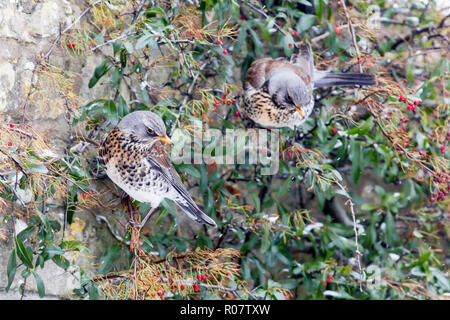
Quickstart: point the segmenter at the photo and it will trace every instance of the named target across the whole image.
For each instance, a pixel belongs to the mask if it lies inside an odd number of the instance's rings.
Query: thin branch
[[[403,38],[397,39],[392,46],[392,50],[395,50],[398,46],[404,42],[409,42],[413,37],[422,33],[430,32],[444,28],[446,28],[445,22],[450,16],[450,14],[443,18],[437,26],[427,26],[429,27],[418,28],[412,31],[412,33]]]
[[[348,10],[346,6],[345,1],[342,1],[342,5],[344,10],[344,13],[348,21],[348,24],[352,38],[353,45],[354,45],[358,60],[359,69],[360,73],[363,73],[363,69],[360,58],[361,56],[358,45],[357,46],[356,36],[353,24],[352,23],[350,17],[348,13]]]
[[[361,253],[359,249],[358,234],[356,219],[354,209],[354,204],[350,196],[345,188],[338,181],[334,181],[339,187],[347,196],[347,203],[349,204],[351,213],[355,238],[356,254],[356,259],[358,267],[359,277],[360,275],[359,284],[359,288],[362,293],[363,290],[363,280],[361,262],[361,258],[360,260]]]
[[[73,23],[68,26],[61,32],[60,33],[53,43],[49,50],[44,56],[42,60],[46,60],[50,55],[54,49],[56,45],[60,40],[63,34],[64,35],[66,33],[81,20],[81,18],[85,15],[96,5],[102,1],[100,0],[96,0],[93,4],[82,12],[81,15],[76,18]]]

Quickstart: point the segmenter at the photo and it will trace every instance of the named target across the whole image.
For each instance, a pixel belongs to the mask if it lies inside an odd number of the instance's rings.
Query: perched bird
[[[283,58],[264,58],[254,61],[248,70],[243,85],[243,100],[242,113],[256,123],[267,128],[289,127],[293,129],[305,122],[311,113],[314,106],[313,89],[322,87],[356,85],[372,85],[376,84],[374,75],[358,73],[332,73],[325,71],[319,71],[314,68],[314,59],[310,45],[306,44],[299,47],[299,52],[291,56],[290,60]]]
[[[109,178],[131,197],[141,202],[150,203],[151,209],[141,223],[135,225],[142,227],[164,198],[172,199],[192,220],[212,226],[216,226],[215,222],[200,209],[188,193],[165,151],[166,144],[172,144],[171,140],[167,137],[164,123],[158,115],[149,111],[135,111],[124,117],[117,126],[112,129],[102,141],[99,150],[99,160]]]

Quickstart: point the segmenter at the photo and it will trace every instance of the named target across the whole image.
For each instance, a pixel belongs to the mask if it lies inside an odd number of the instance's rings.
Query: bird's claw
[[[129,225],[133,228],[142,228],[143,226],[144,225],[140,222],[135,221],[134,219],[130,219],[128,222],[128,226]]]

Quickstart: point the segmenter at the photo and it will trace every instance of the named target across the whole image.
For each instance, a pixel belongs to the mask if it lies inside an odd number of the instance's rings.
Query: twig
[[[354,234],[355,234],[356,257],[356,259],[358,267],[358,271],[360,276],[359,283],[359,288],[362,293],[363,289],[363,280],[362,275],[361,258],[360,260],[361,253],[359,249],[358,234],[358,233],[355,214],[354,209],[354,204],[350,196],[345,188],[337,181],[334,182],[339,186],[339,187],[347,196],[348,199],[347,202],[349,204],[352,218]]]
[[[379,119],[375,117],[374,121],[380,129],[383,135],[396,147],[403,151],[406,156],[410,159],[418,163],[422,168],[426,170],[429,174],[434,175],[435,173],[434,171],[424,164],[418,159],[410,155],[404,147],[398,143],[396,143],[392,137],[386,132],[384,128],[381,124]]]
[[[98,223],[104,222],[106,224],[107,228],[113,237],[117,239],[118,241],[127,245],[128,247],[130,244],[130,240],[124,240],[124,238],[114,232],[110,223],[107,218],[101,215],[96,215],[95,217]]]
[[[412,33],[403,38],[396,40],[392,46],[392,50],[395,50],[400,44],[404,42],[408,42],[415,36],[422,33],[434,31],[432,30],[437,30],[448,27],[446,26],[445,25],[445,21],[450,17],[450,13],[442,19],[438,25],[439,26],[430,26],[422,28],[418,28],[412,31]]]
[[[269,17],[265,12],[265,11],[258,8],[248,1],[246,3],[245,4],[254,11],[261,15],[266,19],[270,18]],[[286,31],[281,28],[276,22],[274,22],[274,26],[284,35],[286,36],[287,35]],[[243,4],[244,2],[244,1],[240,0],[241,4]]]
[[[358,60],[359,69],[360,73],[363,73],[363,68],[361,63],[359,62],[361,61],[360,58],[361,56],[358,45],[357,44],[355,32],[354,27],[351,21],[350,17],[348,13],[348,10],[346,6],[345,1],[342,1],[342,5],[344,10],[344,13],[348,21],[348,24],[352,38],[353,45],[354,45]]]
[[[75,19],[73,23],[68,26],[61,32],[60,33],[53,43],[49,50],[44,56],[42,59],[42,60],[46,60],[50,55],[54,49],[56,45],[60,40],[63,34],[67,33],[72,27],[80,21],[82,17],[88,13],[94,6],[101,2],[101,0],[96,0],[91,6],[86,9]]]
[[[133,25],[136,21],[140,14],[147,0],[143,0],[140,6],[136,12],[134,14],[133,21],[132,19],[131,25]]]

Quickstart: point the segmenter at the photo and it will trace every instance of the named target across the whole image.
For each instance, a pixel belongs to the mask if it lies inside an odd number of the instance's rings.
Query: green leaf
[[[185,172],[194,177],[198,179],[202,178],[201,177],[201,174],[199,170],[192,164],[182,164],[177,167],[180,169],[180,172]]]
[[[108,248],[107,249],[104,255],[100,258],[100,262],[99,273],[106,273],[112,270],[114,266],[113,264],[115,260],[119,257],[120,253],[120,248],[118,244],[114,244]]]
[[[115,68],[113,73],[112,76],[112,83],[115,88],[118,89],[120,88],[120,84],[122,79],[122,72],[121,68]]]
[[[16,248],[16,251],[17,255],[19,258],[25,265],[26,266],[30,268],[33,268],[32,255],[30,255],[28,250],[26,248],[23,243],[20,239],[16,238],[15,244]]]
[[[48,247],[44,247],[46,248],[42,251],[46,254],[45,255],[47,260],[50,259],[52,259],[55,255],[59,255],[64,254],[64,250],[61,249],[57,247],[49,246]]]
[[[91,78],[88,84],[88,88],[93,88],[100,79],[102,77],[111,69],[112,65],[108,65],[109,59],[105,59],[97,66],[94,72],[94,74]]]
[[[119,95],[118,104],[118,113],[119,117],[123,117],[129,113],[130,111],[126,102],[122,95]]]
[[[7,273],[8,281],[5,291],[8,292],[15,276],[17,270],[16,251],[15,249],[12,249],[8,260],[7,269]]]
[[[38,293],[40,298],[43,298],[45,295],[45,287],[43,282],[40,276],[34,271],[32,272],[36,282]]]
[[[305,31],[309,30],[314,23],[317,16],[309,14],[305,14],[301,16],[297,24],[296,28],[299,33],[305,32]]]
[[[121,67],[124,68],[126,67],[127,61],[127,51],[128,50],[125,49],[121,50],[120,55],[120,59]]]
[[[305,0],[295,0],[296,2],[302,4],[306,6],[311,6],[313,5],[309,2],[311,1]]]
[[[54,263],[63,269],[66,270],[69,268],[70,264],[69,260],[68,260],[62,255],[55,255],[52,260]]]
[[[98,289],[92,284],[88,286],[87,289],[89,295],[89,299],[92,300],[98,300],[99,298],[99,294]]]
[[[419,258],[418,260],[411,264],[406,267],[408,268],[412,268],[416,266],[421,266],[424,262],[428,261],[431,256],[432,252],[431,250],[426,250]]]
[[[33,226],[30,226],[21,231],[18,235],[17,233],[17,238],[20,239],[21,242],[23,242],[32,234],[36,227],[37,226],[31,225]]]
[[[270,247],[269,232],[267,228],[265,228],[264,233],[261,244],[261,252],[262,254],[266,252],[269,248]]]
[[[388,243],[392,246],[393,246],[397,245],[399,241],[399,237],[396,231],[395,222],[393,216],[389,210],[386,215],[385,224],[386,222],[386,239]]]
[[[351,138],[350,145],[350,156],[352,163],[351,171],[351,175],[352,181],[356,184],[358,183],[362,170],[362,153],[361,144],[359,144],[356,140],[352,139]]]

